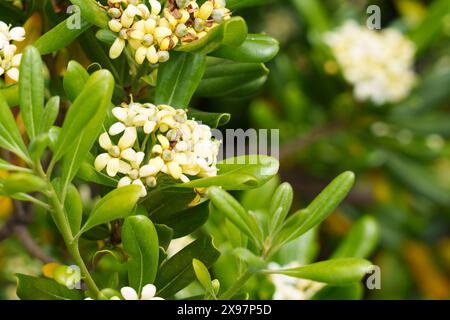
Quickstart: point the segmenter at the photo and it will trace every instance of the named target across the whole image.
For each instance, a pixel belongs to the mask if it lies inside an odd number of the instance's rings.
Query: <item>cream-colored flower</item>
[[[0,21],[0,49],[2,49],[5,45],[9,45],[11,41],[16,41],[20,42],[24,40],[25,38],[25,29],[22,27],[13,27],[13,28],[2,21]]]
[[[325,41],[330,47],[338,63],[341,67],[346,80],[354,85],[354,94],[357,100],[363,101],[369,100],[378,105],[398,102],[408,96],[416,81],[416,76],[413,69],[415,50],[414,44],[397,30],[393,29],[388,29],[378,32],[359,25],[353,21],[349,21],[333,32],[326,34]]]
[[[25,39],[25,29],[22,27],[12,27],[1,21],[0,22],[0,76],[6,75],[9,79],[15,82],[19,81],[19,68],[21,60],[22,54],[17,53],[17,47],[13,44],[10,43],[13,41],[21,42]]]
[[[131,165],[123,160],[127,160],[131,162],[136,161],[136,152],[128,146],[124,147],[117,146],[112,143],[108,133],[105,132],[100,136],[99,141],[100,146],[107,152],[99,155],[97,157],[94,164],[97,171],[101,171],[106,168],[107,174],[112,177],[116,176],[117,173],[128,174],[131,169]]]
[[[117,296],[113,296],[108,300],[164,300],[164,299],[160,297],[156,297],[156,287],[152,284],[146,284],[142,289],[140,296],[138,294],[134,288],[130,287],[124,287],[120,289],[120,291],[121,297]],[[91,298],[86,298],[83,300],[94,300]]]

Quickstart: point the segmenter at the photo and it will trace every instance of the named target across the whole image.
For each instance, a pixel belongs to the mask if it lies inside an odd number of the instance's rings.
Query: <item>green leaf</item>
[[[292,204],[293,198],[293,191],[292,187],[289,183],[285,182],[276,189],[271,202],[269,211],[269,215],[270,219],[269,226],[270,230],[277,231],[282,225],[284,221],[288,214]]]
[[[88,80],[82,92],[77,97],[67,113],[65,119],[52,160],[53,162],[57,161],[73,147],[82,130],[87,126],[92,119],[97,114],[99,106],[103,106],[109,103],[110,99],[111,99],[114,86],[114,81],[110,72],[106,70],[99,70],[92,74]]]
[[[234,17],[225,21],[218,26],[209,31],[207,35],[200,39],[187,44],[182,45],[175,48],[176,51],[192,52],[197,51],[206,54],[216,49],[222,44],[234,47],[238,47],[245,41],[248,31],[248,29],[244,19],[240,17]]]
[[[195,273],[192,264],[192,259],[199,259],[208,269],[217,260],[220,254],[212,244],[212,240],[210,236],[202,235],[197,239],[161,265],[154,285],[159,289],[157,295],[164,298],[171,296],[187,286],[193,281],[195,280]]]
[[[87,82],[89,78],[89,73],[85,70],[83,66],[77,62],[72,59],[68,64],[66,72],[64,75],[63,82],[64,90],[67,95],[70,101],[74,101],[79,94],[83,89]]]
[[[10,151],[14,153],[24,160],[29,162],[29,157],[26,148],[19,131],[12,113],[4,97],[0,93],[0,147]]]
[[[357,221],[343,241],[340,244],[332,256],[332,258],[344,258],[348,257],[361,258],[366,258],[370,256],[377,244],[379,237],[379,228],[375,219],[370,216],[364,216]]]
[[[81,34],[91,27],[91,24],[81,17],[80,22],[80,26],[75,28],[71,25],[71,16],[69,18],[63,21],[50,30],[43,34],[34,44],[34,45],[39,51],[41,55],[43,55],[58,51],[59,50],[68,46]]]
[[[96,1],[92,0],[70,0],[72,4],[73,4],[79,7],[81,11],[81,16],[89,22],[97,26],[102,29],[108,29],[108,23],[110,19],[109,18],[105,10],[100,7]]]
[[[275,237],[273,242],[276,246],[280,246],[285,243],[294,240],[315,226],[319,224],[331,214],[346,196],[353,185],[355,178],[354,174],[351,172],[344,172],[332,181],[310,204],[306,209],[300,210],[289,217],[281,230]]]
[[[40,159],[46,149],[50,144],[50,138],[48,133],[43,133],[32,139],[28,147],[31,159],[36,162]]]
[[[226,190],[244,190],[261,186],[271,179],[278,171],[279,163],[275,158],[262,155],[247,155],[233,158],[229,158],[222,161],[217,164],[219,175],[212,177],[203,178],[191,181],[187,183],[180,184],[177,186],[184,188],[198,188],[214,186],[220,186]]]
[[[207,267],[199,260],[194,258],[192,261],[193,268],[197,279],[203,287],[210,295],[215,296],[214,288],[213,288],[212,284],[212,280]]]
[[[137,215],[126,218],[122,228],[122,240],[124,248],[129,255],[129,259],[127,263],[128,275],[128,279],[130,284],[139,294],[144,286],[148,284],[153,284],[158,270],[159,250],[158,236],[154,224],[146,217],[141,215]]]
[[[155,223],[158,223],[166,225],[172,229],[174,238],[179,238],[191,234],[205,224],[207,220],[209,215],[208,203],[206,201],[202,203],[193,207],[182,210],[174,211],[170,210],[158,211],[158,213],[151,216]]]
[[[165,250],[168,248],[173,238],[173,232],[172,228],[164,224],[155,224],[155,228],[157,232],[159,244],[159,246]]]
[[[281,274],[293,277],[311,280],[339,286],[347,285],[361,281],[364,276],[371,270],[372,264],[368,260],[353,258],[343,258],[341,259],[334,259],[323,261],[300,267],[280,270],[266,270],[265,273],[276,274]]]
[[[101,29],[97,31],[95,35],[97,39],[109,45],[110,46],[112,45],[117,37],[117,34],[108,29],[109,30],[103,29]]]
[[[28,46],[24,50],[20,66],[19,95],[21,114],[27,133],[30,139],[34,139],[39,133],[39,127],[41,122],[44,105],[44,87],[43,64],[38,50],[32,46]]]
[[[105,196],[96,204],[80,232],[82,233],[98,225],[109,222],[116,219],[124,218],[134,213],[132,212],[137,203],[141,190],[139,186],[132,185],[113,190]]]
[[[208,65],[203,78],[195,93],[197,96],[206,97],[222,97],[226,96],[233,97],[247,95],[253,93],[266,81],[269,71],[264,64],[258,63],[246,63],[223,60],[217,60],[212,64]],[[256,89],[255,88],[255,83],[257,84]]]
[[[159,67],[155,97],[155,104],[167,104],[177,108],[184,108],[188,107],[190,101],[203,76],[206,65],[206,56],[202,54],[194,53],[172,52],[170,60]]]
[[[249,250],[245,248],[236,248],[233,252],[234,255],[248,264],[252,271],[260,270],[266,267],[268,263],[268,262],[261,258],[261,257],[257,256]]]
[[[263,63],[272,60],[277,54],[279,50],[279,42],[275,39],[267,35],[261,34],[248,34],[246,40],[242,44],[242,45],[236,48],[231,46],[225,45],[220,46],[217,50],[213,51],[210,55],[216,57],[240,62],[257,63]]]
[[[212,128],[217,128],[225,125],[230,121],[231,117],[232,116],[228,113],[216,113],[206,112],[190,108],[189,107],[188,114],[189,118],[191,118],[195,119],[195,120],[207,125]]]
[[[223,214],[241,231],[252,239],[253,239],[256,244],[260,245],[262,240],[262,234],[260,229],[254,217],[249,214],[234,197],[229,194],[229,193],[218,187],[209,187],[207,193],[207,195],[211,202],[218,211]]]
[[[60,98],[57,96],[53,96],[55,97],[50,98],[47,103],[43,111],[42,118],[42,119],[39,125],[39,132],[42,133],[47,133],[54,124],[58,116],[59,112],[60,102]]]
[[[10,174],[4,179],[3,183],[3,187],[4,191],[8,194],[23,193],[28,193],[32,192],[41,191],[45,189],[46,185],[45,181],[41,179],[30,173],[21,172],[19,173],[14,173]]]
[[[82,291],[78,290],[70,289],[50,279],[38,278],[22,274],[17,274],[18,281],[17,290],[17,294],[20,299],[25,300],[80,300],[84,299],[84,295]]]

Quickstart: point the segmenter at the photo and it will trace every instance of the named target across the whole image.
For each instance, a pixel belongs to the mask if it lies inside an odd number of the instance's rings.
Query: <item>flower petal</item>
[[[156,293],[156,287],[152,284],[147,284],[142,288],[141,299],[142,300],[148,300],[153,299]]]

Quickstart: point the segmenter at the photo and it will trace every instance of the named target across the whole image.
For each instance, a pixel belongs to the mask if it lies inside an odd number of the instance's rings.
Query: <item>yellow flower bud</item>
[[[122,29],[122,25],[119,20],[115,19],[113,19],[108,22],[108,27],[109,25],[110,30],[117,33],[118,32]]]
[[[212,2],[210,1],[206,1],[200,8],[200,9],[197,16],[202,19],[204,20],[208,20],[214,8],[214,6]]]
[[[109,55],[111,59],[115,59],[119,57],[121,54],[125,46],[125,40],[117,37],[110,49],[109,54]]]

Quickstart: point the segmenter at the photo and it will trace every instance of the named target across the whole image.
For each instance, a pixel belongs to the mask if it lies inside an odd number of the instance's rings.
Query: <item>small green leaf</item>
[[[189,118],[192,118],[202,123],[203,124],[210,126],[212,128],[217,128],[225,125],[230,121],[231,117],[232,116],[228,113],[216,113],[206,112],[189,108],[188,113]]]
[[[109,103],[111,99],[114,86],[114,81],[110,72],[106,70],[99,70],[90,76],[82,92],[77,97],[67,113],[54,153],[52,161],[55,162],[67,153],[78,139],[82,130],[88,125],[91,120],[98,113],[98,107]]]
[[[92,0],[70,0],[72,4],[76,5],[81,11],[81,16],[89,22],[97,26],[102,29],[108,29],[108,25],[109,19],[106,10],[102,9],[100,5],[96,1]]]
[[[68,46],[81,34],[91,27],[91,24],[81,17],[80,21],[80,25],[75,28],[71,26],[71,17],[63,21],[50,30],[43,34],[34,44],[34,45],[39,51],[41,55],[43,55],[58,51],[59,50]]]
[[[269,215],[270,219],[269,226],[270,230],[276,231],[280,228],[288,214],[292,204],[293,198],[293,191],[292,187],[289,183],[285,182],[276,189],[271,202],[269,211]]]
[[[264,261],[262,258],[257,256],[249,250],[245,248],[236,248],[233,252],[235,256],[244,261],[248,264],[248,265],[253,271],[258,270],[260,270],[266,267],[267,267],[268,262]]]
[[[129,259],[127,263],[128,275],[128,279],[131,286],[136,289],[139,294],[143,287],[148,284],[153,284],[158,269],[159,253],[159,248],[158,237],[154,224],[146,217],[141,215],[137,215],[126,218],[122,228],[122,240],[125,251],[129,254]]]
[[[98,225],[109,222],[116,219],[124,218],[134,213],[132,212],[137,203],[141,190],[139,186],[132,185],[113,190],[105,196],[96,204],[80,232],[82,233]]]
[[[204,178],[193,180],[187,183],[178,184],[178,187],[185,188],[197,188],[215,186],[220,186],[226,190],[244,190],[261,186],[271,179],[278,171],[279,163],[275,158],[269,156],[259,155],[248,155],[225,159],[217,164],[219,174],[217,176]]]
[[[19,95],[21,114],[28,135],[30,139],[34,139],[39,133],[39,127],[41,122],[44,105],[44,85],[43,64],[38,50],[34,46],[29,46],[25,48],[21,61],[20,68]]]
[[[71,101],[75,101],[76,97],[80,94],[89,78],[89,73],[85,70],[83,66],[77,62],[72,59],[68,64],[66,72],[63,79],[63,84],[65,92]]]
[[[32,139],[29,145],[29,152],[32,160],[34,161],[38,161],[41,157],[44,152],[49,145],[50,143],[50,138],[47,132],[39,135]]]
[[[81,197],[79,192],[77,188],[73,184],[69,184],[67,191],[67,194],[65,200],[65,210],[70,227],[73,235],[76,235],[79,231],[81,226],[83,214],[83,209]]]
[[[45,181],[35,176],[35,175],[23,172],[18,173],[13,173],[9,175],[4,179],[3,183],[3,187],[4,191],[9,194],[22,193],[27,193],[41,191],[45,189],[46,185]]]
[[[8,162],[0,158],[0,170],[10,171],[27,172],[31,172],[31,170],[23,167],[21,167],[11,164]]]
[[[238,9],[248,7],[252,7],[260,5],[264,5],[269,3],[273,1],[274,0],[227,0],[226,3],[226,7],[230,9]]]
[[[300,210],[289,217],[286,221],[284,226],[276,236],[273,242],[275,245],[280,246],[285,243],[294,240],[315,226],[319,224],[331,214],[346,196],[353,185],[355,178],[354,174],[351,172],[344,172],[332,181],[310,204],[306,209]]]
[[[379,238],[379,228],[375,219],[371,216],[364,216],[357,221],[343,241],[340,244],[332,256],[332,258],[344,258],[348,257],[361,258],[367,258],[372,253],[376,246]]]
[[[196,96],[207,97],[232,97],[249,95],[255,92],[266,81],[269,71],[265,65],[260,63],[250,63],[236,62],[219,59],[212,64],[208,65],[203,78],[195,92]]]
[[[209,187],[208,190],[207,195],[211,202],[217,210],[222,213],[240,230],[245,234],[255,241],[256,244],[261,244],[262,238],[261,231],[254,217],[249,214],[234,197],[222,189],[218,187]]]
[[[300,267],[280,270],[266,270],[265,273],[276,274],[281,274],[293,277],[311,280],[339,286],[347,285],[361,281],[364,276],[371,270],[372,265],[368,260],[353,258],[343,258],[341,259],[335,259],[323,261]]]
[[[17,294],[20,299],[25,300],[84,300],[84,293],[80,290],[70,289],[50,279],[38,278],[22,274],[17,274],[18,283],[17,286]]]
[[[12,107],[17,106],[19,103],[19,86],[17,83],[4,87],[0,88],[0,94],[4,97],[7,102],[8,105]]]
[[[58,116],[59,112],[60,102],[60,98],[57,96],[53,96],[55,97],[50,98],[47,103],[43,111],[42,118],[42,119],[39,126],[39,132],[42,133],[47,133],[54,124]]]
[[[192,263],[192,259],[199,259],[208,269],[217,260],[220,254],[212,244],[212,240],[210,236],[203,235],[197,239],[161,265],[154,285],[159,289],[157,295],[163,297],[169,297],[181,290],[195,280],[195,274]]]
[[[200,39],[187,44],[182,45],[176,48],[177,51],[192,52],[196,51],[206,54],[216,49],[222,44],[234,47],[238,47],[245,41],[248,31],[248,29],[244,19],[240,17],[234,17],[225,21],[218,26],[209,31],[207,35]]]
[[[257,63],[264,63],[273,59],[277,54],[279,50],[279,42],[275,39],[269,36],[261,34],[249,34],[243,44],[238,47],[234,47],[226,45],[221,46],[209,55],[216,57],[240,62]]]
[[[197,279],[203,287],[210,295],[215,296],[214,288],[212,286],[212,280],[207,267],[199,260],[194,258],[192,261],[193,268]]]
[[[206,65],[206,56],[202,54],[194,53],[172,52],[170,60],[159,67],[155,97],[155,104],[167,104],[177,108],[187,108],[191,99],[203,76]]]
[[[155,224],[155,228],[157,232],[159,244],[159,246],[165,250],[168,248],[173,238],[173,233],[174,235],[172,228],[164,224]]]

